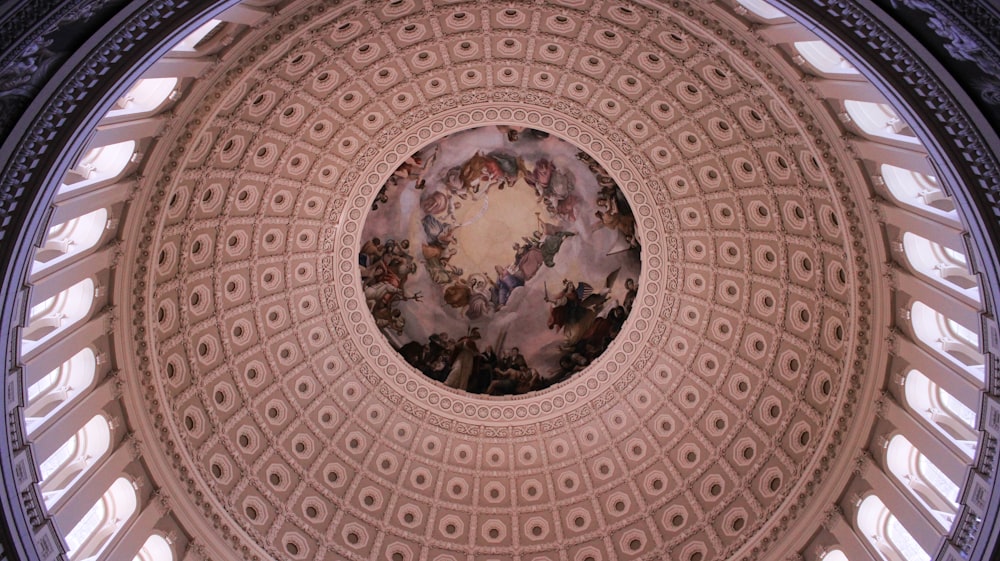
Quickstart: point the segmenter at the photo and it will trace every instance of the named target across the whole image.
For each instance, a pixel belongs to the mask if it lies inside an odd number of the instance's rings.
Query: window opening
[[[919,301],[915,301],[911,308],[911,321],[914,332],[919,340],[950,361],[958,364],[966,371],[975,376],[982,382],[984,374],[984,361],[983,356],[978,349],[978,335],[967,328],[948,318],[936,310]]]
[[[62,495],[67,490],[100,459],[107,453],[110,447],[111,431],[106,417],[98,413],[40,465],[41,479],[41,486],[44,501],[50,509]]]
[[[858,506],[857,523],[860,534],[868,541],[881,558],[887,561],[930,561],[930,555],[922,549],[910,533],[896,518],[885,505],[880,498],[873,494],[866,497]]]
[[[95,377],[97,362],[96,355],[90,347],[81,350],[68,360],[35,383],[28,387],[27,392],[28,401],[25,413],[28,436],[49,417],[65,405],[71,402],[82,393],[84,389],[89,388]]]
[[[81,253],[95,246],[103,236],[108,224],[108,210],[102,208],[49,228],[46,236],[40,247],[36,250],[32,267],[32,274],[66,260],[70,257]]]
[[[960,252],[943,246],[911,232],[904,232],[903,237],[903,250],[908,263],[917,272],[928,278],[945,285],[956,292],[967,295],[979,302],[979,292],[977,278],[970,273],[965,255]]]
[[[957,507],[958,486],[944,475],[936,465],[913,445],[905,436],[898,434],[890,439],[886,450],[887,466],[894,477],[912,494],[919,504],[940,522],[944,527],[951,527]]]
[[[146,541],[138,553],[133,559],[133,561],[173,561],[174,557],[174,553],[170,543],[165,537],[159,534],[152,534]]]
[[[887,104],[867,102],[854,100],[844,100],[844,106],[847,114],[856,125],[865,133],[871,136],[903,141],[910,144],[919,144],[915,134],[910,126]]]
[[[762,19],[767,20],[772,20],[789,17],[785,13],[772,5],[762,0],[738,0],[738,3],[751,12]]]
[[[928,210],[937,214],[947,216],[957,222],[957,212],[953,202],[944,192],[940,186],[936,177],[883,163],[880,168],[881,176],[876,177],[876,183],[883,182],[892,196],[899,202],[909,206]]]
[[[124,477],[119,477],[87,513],[65,537],[69,558],[73,561],[96,558],[104,547],[136,511],[137,497],[133,483]]]
[[[130,140],[122,142],[98,147],[87,152],[71,170],[67,172],[63,183],[57,192],[61,194],[116,179],[124,170],[136,152],[136,141]]]
[[[912,410],[947,439],[959,447],[971,461],[977,446],[976,425],[976,414],[972,409],[941,388],[920,371],[914,369],[906,372],[904,385],[905,399],[908,406]]]
[[[134,86],[118,100],[105,117],[110,118],[132,115],[134,116],[155,111],[169,99],[175,99],[178,95],[177,86],[179,80],[175,77],[166,77],[162,78],[147,78],[138,80]]]
[[[198,28],[193,32],[177,44],[173,49],[175,51],[195,51],[197,46],[204,40],[206,40],[219,26],[222,22],[217,19],[212,19]]]
[[[843,74],[856,75],[860,72],[826,42],[819,40],[813,41],[801,41],[793,43],[795,48],[805,61],[822,73],[833,74]]]
[[[92,279],[86,278],[63,291],[37,304],[31,308],[28,323],[22,333],[22,355],[41,344],[44,341],[65,330],[85,317],[90,310],[95,296],[95,285]]]

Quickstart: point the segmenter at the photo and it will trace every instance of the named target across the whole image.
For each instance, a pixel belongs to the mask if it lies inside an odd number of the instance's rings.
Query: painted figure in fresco
[[[546,289],[545,300],[551,304],[549,317],[547,325],[551,329],[562,330],[565,338],[564,348],[568,348],[576,344],[586,337],[594,325],[608,300],[611,289],[621,269],[617,269],[607,276],[604,288],[598,292],[590,284],[583,282],[573,282],[567,279],[563,279],[563,288],[554,298],[550,298]]]
[[[519,347],[513,347],[507,351],[503,352],[497,357],[492,369],[492,375],[490,383],[484,393],[491,395],[518,395],[541,387],[541,379],[537,371],[529,367],[525,358],[520,352]]]
[[[508,142],[517,142],[521,140],[541,140],[549,137],[549,133],[535,129],[528,128],[521,126],[500,124],[495,126],[499,131],[505,135]]]
[[[539,230],[533,233],[533,238],[529,241],[536,245],[541,252],[543,263],[548,267],[555,267],[554,258],[557,253],[566,239],[576,235],[574,232],[563,230],[558,225],[545,222],[541,218],[540,213],[536,213]]]
[[[422,253],[427,271],[432,281],[440,285],[447,285],[460,278],[463,273],[462,269],[450,264],[450,259],[456,254],[457,250],[452,246],[441,247],[436,245],[428,244],[422,245]]]
[[[537,196],[542,201],[546,196],[546,191],[552,180],[552,176],[555,172],[555,167],[553,163],[545,158],[540,158],[535,164],[533,169],[529,172],[525,174],[525,181],[534,188]]]
[[[515,265],[526,282],[530,281],[538,272],[545,263],[545,257],[541,249],[537,245],[527,244],[522,245],[514,242],[513,247],[515,251]]]
[[[514,263],[506,267],[494,266],[497,274],[497,300],[496,304],[498,308],[505,305],[514,289],[523,286],[537,274],[542,265],[549,267],[555,267],[554,259],[566,239],[575,235],[575,233],[560,229],[558,225],[547,223],[541,219],[540,213],[535,213],[539,229],[534,232],[531,238],[522,238],[523,245],[516,243],[512,245],[516,255]]]
[[[603,181],[604,177],[610,178],[602,166],[589,154],[583,151],[578,151],[576,157],[587,165],[590,172],[597,178],[599,185],[604,185]]]
[[[386,281],[382,281],[365,287],[364,291],[367,304],[378,327],[391,329],[401,335],[405,324],[400,311],[394,305],[395,303],[410,300],[421,301],[422,294],[418,291],[411,295],[406,294],[403,288]]]
[[[623,308],[629,312],[631,310],[638,291],[635,279],[629,277],[625,282],[626,295],[622,303]]]
[[[432,378],[442,382],[446,379],[451,363],[451,356],[454,350],[456,342],[450,338],[447,333],[442,332],[430,336],[426,351],[425,359],[429,368]]]
[[[444,332],[432,334],[426,343],[410,342],[397,349],[402,356],[426,375],[449,386],[472,393],[495,395],[517,395],[547,388],[552,383],[530,366],[518,347],[503,350],[504,334],[499,337],[495,345],[489,345],[483,350],[479,349],[480,333],[478,328],[471,328],[466,336],[453,340]]]
[[[469,299],[466,310],[466,317],[472,320],[478,319],[490,313],[495,310],[494,303],[496,301],[494,285],[490,280],[488,276],[482,273],[475,273],[468,277],[468,285],[470,290]]]
[[[598,209],[594,214],[598,221],[591,230],[606,228],[617,231],[621,234],[630,248],[635,249],[640,246],[635,234],[635,219],[627,202],[615,181],[598,162],[585,152],[581,151],[577,155],[578,159],[587,164],[588,168],[594,175],[600,188],[595,204]]]
[[[471,288],[467,279],[463,278],[457,278],[455,282],[447,286],[444,291],[443,296],[445,303],[454,308],[463,308],[469,304],[471,293]]]
[[[573,223],[576,219],[576,207],[580,201],[579,197],[575,194],[576,189],[575,178],[569,170],[559,170],[549,159],[541,158],[535,164],[534,168],[529,172],[524,173],[524,180],[534,188],[539,201],[543,202],[549,214]]]
[[[426,344],[422,344],[416,341],[409,342],[399,348],[399,352],[407,362],[415,366],[428,376],[440,382],[444,382],[450,370],[452,356],[455,350],[455,341],[445,332],[431,334]]]
[[[593,292],[592,287],[586,283],[576,283],[564,278],[562,290],[553,297],[549,295],[546,286],[545,301],[552,305],[548,327],[551,329],[555,327],[561,327],[576,311],[582,307],[580,303],[584,296]]]
[[[421,209],[425,215],[449,216],[454,221],[454,210],[450,196],[446,193],[441,191],[435,191],[431,192],[426,192],[422,195],[420,203]]]
[[[513,290],[524,285],[526,280],[523,272],[517,266],[517,262],[506,267],[495,266],[495,270],[497,274],[497,308],[506,305]]]
[[[453,283],[446,287],[443,294],[443,299],[449,306],[460,309],[465,308],[464,316],[471,320],[479,319],[496,311],[497,291],[495,284],[484,273],[476,273],[464,278],[459,278]]]
[[[494,151],[487,154],[477,152],[462,164],[449,169],[443,177],[443,182],[446,188],[454,195],[462,199],[469,199],[478,200],[487,194],[490,188],[495,186],[500,190],[516,182],[523,170],[523,164],[518,157],[510,153],[499,151]]]
[[[390,329],[401,335],[406,324],[396,303],[411,300],[419,302],[422,297],[419,291],[410,295],[406,294],[404,286],[408,277],[416,271],[416,264],[409,252],[409,241],[404,239],[398,243],[391,239],[381,243],[380,238],[372,238],[363,244],[359,256],[362,280],[366,303],[378,327],[384,329]]]
[[[403,240],[398,244],[392,239],[386,240],[383,244],[377,237],[369,240],[363,244],[359,256],[359,263],[361,267],[361,275],[363,283],[370,283],[376,280],[382,280],[388,275],[396,275],[404,278],[414,270],[414,259],[408,254],[409,240]]]
[[[638,248],[638,241],[635,235],[635,219],[631,212],[621,210],[629,208],[620,191],[615,187],[606,187],[601,190],[596,201],[597,210],[594,214],[599,221],[595,228],[602,227],[617,231],[622,235],[631,248]]]
[[[456,241],[455,235],[457,228],[455,225],[440,220],[431,214],[426,214],[421,221],[427,244],[434,245],[444,248]]]
[[[610,306],[605,315],[598,314],[575,342],[565,344],[562,348],[563,352],[559,361],[559,367],[555,372],[555,377],[551,380],[553,384],[565,379],[586,367],[603,352],[620,331],[633,305],[637,291],[635,280],[629,277],[625,282],[625,294],[621,303]],[[615,272],[609,278],[607,285],[609,289],[614,283]]]
[[[382,254],[382,247],[381,240],[377,237],[373,237],[363,244],[359,252],[359,263],[363,270],[366,269],[372,265],[377,261],[381,260]]]
[[[408,276],[416,271],[416,265],[415,261],[408,251],[409,247],[409,240],[403,240],[398,243],[391,239],[385,241],[380,248],[375,248],[378,258],[362,270],[362,279],[365,286],[385,281],[400,287],[404,284]]]
[[[451,362],[451,366],[448,376],[444,382],[448,387],[464,390],[468,387],[470,379],[477,366],[479,351],[476,341],[480,339],[481,335],[478,328],[472,328],[468,334],[457,341]]]
[[[371,205],[371,210],[374,211],[378,210],[380,204],[385,204],[389,202],[389,199],[387,189],[387,184],[381,187],[374,200]]]
[[[567,342],[562,348],[563,352],[559,361],[559,368],[555,371],[556,376],[551,383],[557,383],[586,367],[601,354],[618,334],[627,316],[628,312],[622,305],[611,306],[605,315],[597,315],[581,333],[577,340],[571,343]]]
[[[425,187],[426,181],[424,174],[431,167],[437,155],[437,148],[435,147],[428,155],[421,154],[412,156],[404,161],[394,172],[389,181],[394,186],[410,181],[414,181],[414,189],[421,190]]]
[[[447,285],[463,275],[463,270],[450,264],[450,259],[456,254],[457,250],[454,246],[456,241],[455,233],[458,228],[449,223],[443,222],[431,214],[427,214],[421,219],[427,243],[423,244],[421,249],[427,271],[432,281],[440,285]]]
[[[379,206],[389,203],[389,189],[410,181],[414,181],[414,188],[419,190],[424,188],[426,181],[423,174],[432,165],[437,153],[437,147],[433,147],[428,154],[416,154],[408,158],[396,168],[379,190],[371,206],[372,211],[378,210]]]
[[[495,265],[496,281],[485,282],[485,274],[475,274],[466,279],[460,278],[461,270],[453,267],[446,272],[432,257],[436,257],[438,253],[430,254],[426,244],[424,254],[430,278],[445,286],[443,298],[448,305],[457,308],[466,308],[466,318],[478,319],[505,306],[514,290],[525,285],[535,276],[543,265],[551,268],[555,266],[554,260],[564,241],[576,233],[563,230],[556,224],[545,223],[537,212],[536,217],[539,228],[530,238],[522,237],[523,244],[514,243],[515,261],[507,266]],[[438,231],[440,223],[433,217],[425,216],[424,221],[428,236]]]
[[[545,388],[546,385],[536,370],[532,369],[525,371],[512,369],[494,371],[494,377],[485,392],[490,395],[500,396],[501,395],[518,395]]]
[[[501,190],[514,184],[519,178],[523,172],[524,164],[520,158],[511,153],[500,151],[493,151],[486,156],[492,159],[500,169],[502,174],[499,182],[497,186]]]
[[[498,162],[484,155],[478,151],[461,166],[459,174],[461,181],[462,190],[454,192],[459,197],[465,199],[470,197],[477,200],[486,195],[490,187],[500,182],[503,177],[503,172]]]

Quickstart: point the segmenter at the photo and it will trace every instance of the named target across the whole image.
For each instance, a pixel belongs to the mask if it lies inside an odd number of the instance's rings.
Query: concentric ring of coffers
[[[461,4],[426,9],[405,1],[332,15],[313,8],[309,20],[296,19],[230,66],[185,129],[193,134],[174,153],[178,168],[165,187],[147,262],[153,297],[145,313],[166,433],[193,465],[177,475],[205,493],[198,506],[225,515],[256,547],[288,559],[311,558],[323,549],[342,555],[412,559],[484,552],[555,559],[565,550],[571,559],[630,557],[656,552],[682,559],[724,558],[738,552],[751,536],[775,536],[776,520],[821,483],[822,470],[806,470],[823,456],[852,382],[848,358],[856,346],[849,310],[859,295],[851,280],[850,217],[819,161],[823,139],[792,117],[802,104],[724,42],[733,32],[723,28],[718,43],[688,17],[636,7],[605,6],[592,14],[570,5],[491,7]],[[500,124],[561,136],[582,148],[616,180],[634,213],[643,255],[633,313],[602,358],[562,385],[504,401],[469,395],[431,381],[404,362],[383,337],[365,301],[361,262],[364,222],[386,181],[418,148],[472,127]]]

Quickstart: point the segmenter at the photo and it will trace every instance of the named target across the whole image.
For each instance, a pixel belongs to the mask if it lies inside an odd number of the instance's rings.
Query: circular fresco
[[[613,179],[591,156],[566,141],[541,131],[511,126],[480,127],[449,135],[418,151],[399,166],[378,193],[365,224],[359,262],[366,301],[376,323],[395,349],[417,370],[450,387],[476,394],[515,395],[543,389],[573,376],[601,355],[622,328],[635,298],[640,270],[640,246],[632,211]]]

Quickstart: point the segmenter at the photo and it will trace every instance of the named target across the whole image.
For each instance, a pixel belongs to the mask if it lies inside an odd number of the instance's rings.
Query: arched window
[[[983,356],[979,351],[978,335],[955,321],[946,317],[936,310],[919,301],[915,301],[911,308],[911,320],[914,332],[920,340],[949,360],[959,365],[966,371],[982,380],[984,375],[983,368],[984,361]]]
[[[95,295],[95,285],[92,279],[86,278],[63,291],[32,307],[30,312],[28,324],[22,332],[22,355],[84,318],[90,311]]]
[[[146,541],[138,553],[133,559],[133,561],[174,561],[174,553],[170,543],[165,537],[159,534],[152,534]]]
[[[49,228],[47,235],[35,254],[31,272],[35,273],[87,250],[96,245],[104,234],[108,223],[108,210],[102,208]]]
[[[977,445],[976,428],[976,414],[972,409],[941,388],[920,371],[914,369],[906,373],[904,385],[905,398],[908,406],[938,431],[965,452],[970,459],[974,456]]]
[[[106,454],[110,447],[111,430],[105,415],[97,414],[72,436],[39,466],[41,474],[41,486],[45,503],[50,508],[66,490],[70,488],[77,479]]]
[[[971,330],[966,328],[957,322],[951,319],[947,319],[945,331],[950,336],[961,341],[963,343],[978,352],[979,340],[978,335]]]
[[[881,164],[881,175],[875,178],[876,183],[883,182],[893,197],[899,202],[906,205],[927,210],[940,215],[946,216],[957,222],[957,213],[953,202],[944,192],[938,184],[936,177],[924,174],[887,164]]]
[[[27,406],[24,413],[27,426],[29,437],[35,428],[55,412],[74,399],[90,386],[94,380],[97,363],[96,355],[90,347],[81,350],[68,360],[38,381],[27,388]]]
[[[775,20],[788,17],[785,13],[763,0],[738,0],[738,3],[755,15],[764,20]]]
[[[858,508],[857,520],[858,530],[873,547],[880,557],[887,561],[930,561],[930,555],[922,549],[920,545],[877,496],[873,494],[866,497],[860,504]]]
[[[137,495],[132,482],[124,477],[119,477],[87,513],[65,537],[69,559],[73,561],[88,561],[97,557],[102,549],[135,512],[137,505]]]
[[[212,19],[197,29],[186,37],[173,48],[173,51],[182,52],[188,52],[195,51],[198,44],[210,36],[221,24],[221,20],[216,19]]]
[[[886,452],[887,465],[889,470],[902,485],[907,488],[926,509],[946,527],[951,527],[957,507],[958,486],[946,476],[927,456],[922,453],[904,436],[897,434],[890,439]]]
[[[829,45],[822,40],[794,42],[794,47],[805,61],[821,73],[829,74],[858,75],[858,70]]]
[[[122,142],[90,149],[66,175],[63,183],[57,192],[61,194],[100,183],[114,180],[122,173],[135,153],[136,143],[133,139]]]
[[[931,279],[942,283],[952,289],[969,296],[979,302],[979,292],[977,280],[969,271],[966,256],[962,253],[943,246],[911,232],[906,232],[903,236],[903,248],[908,262],[916,271]]]
[[[853,100],[845,100],[844,105],[846,112],[861,131],[870,136],[902,141],[909,144],[919,145],[919,141],[912,130],[888,104],[876,103]]]
[[[848,557],[844,553],[841,549],[833,549],[828,551],[821,556],[819,561],[849,561]]]
[[[166,77],[164,78],[152,78],[140,79],[126,94],[121,97],[106,115],[107,119],[131,115],[135,117],[156,111],[169,99],[175,99],[178,81],[177,77]]]

